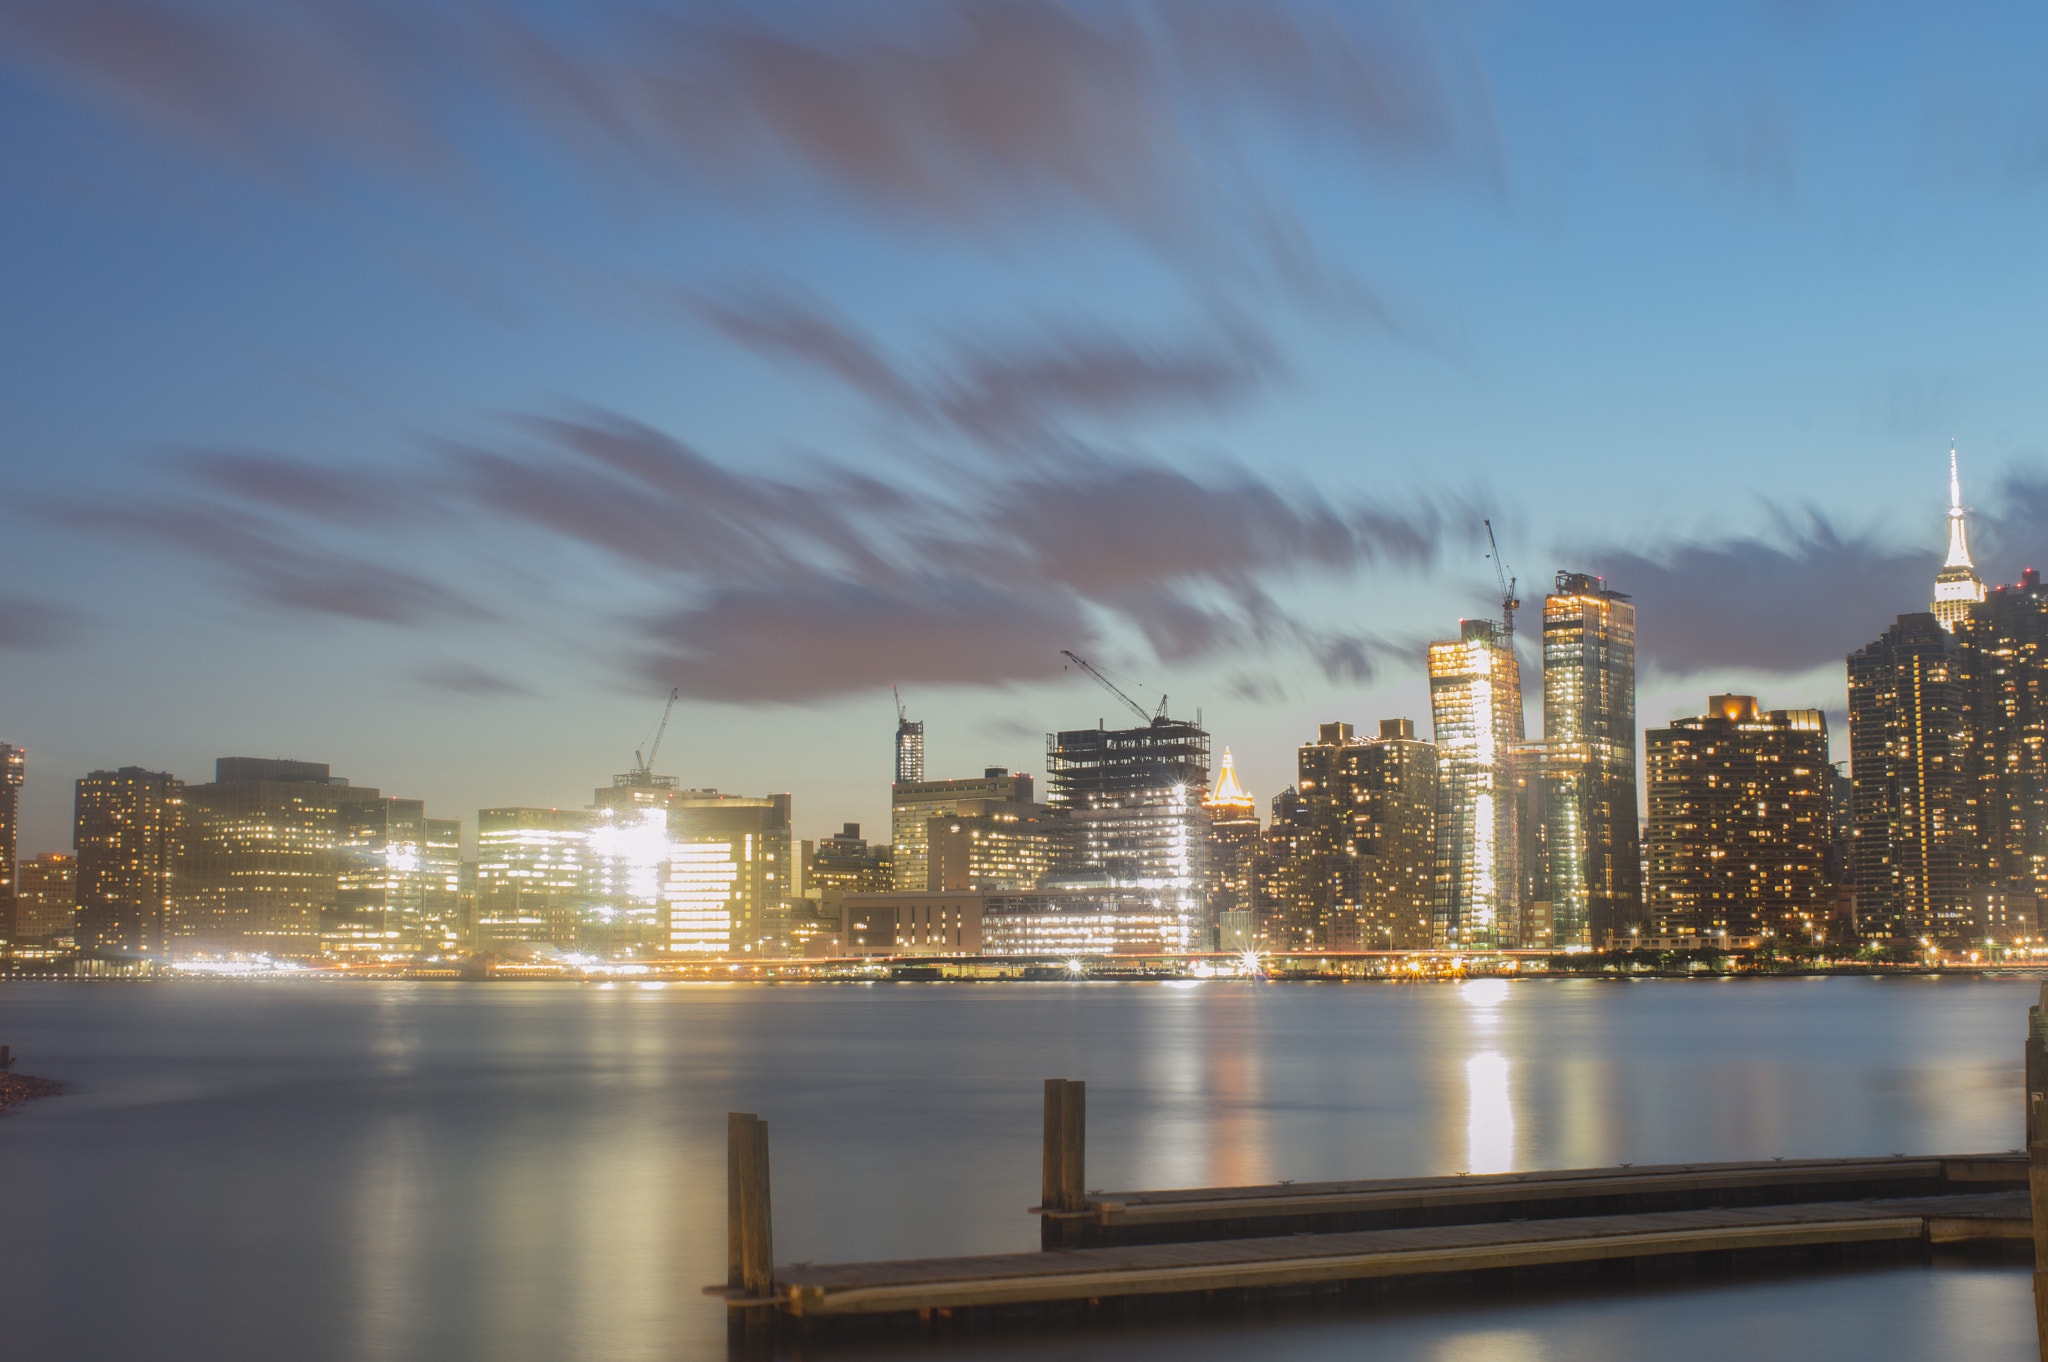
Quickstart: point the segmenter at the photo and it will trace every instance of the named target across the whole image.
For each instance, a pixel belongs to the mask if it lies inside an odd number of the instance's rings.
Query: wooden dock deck
[[[1064,1222],[1066,1246],[1091,1247],[1475,1223],[1863,1199],[1938,1196],[2028,1186],[2028,1158],[2018,1152],[1961,1156],[1810,1159],[1656,1165],[1295,1184],[1087,1193],[1078,1212],[1034,1206],[1033,1213]]]
[[[1241,1289],[1253,1289],[1710,1254],[1809,1249],[1823,1246],[1892,1244],[1916,1254],[1925,1245],[2010,1240],[2031,1242],[2030,1200],[2024,1191],[1566,1218],[896,1261],[777,1267],[773,1303],[794,1317],[865,1315]]]

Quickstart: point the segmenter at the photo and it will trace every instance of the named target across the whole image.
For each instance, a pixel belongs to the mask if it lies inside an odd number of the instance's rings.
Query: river
[[[723,1356],[723,1307],[697,1291],[724,1273],[724,1113],[753,1110],[770,1122],[777,1259],[823,1261],[1026,1249],[1036,1246],[1041,1079],[1087,1080],[1089,1187],[1153,1187],[1699,1160],[2007,1150],[2020,1144],[2020,1040],[2038,982],[1915,977],[1627,982],[1587,980],[1342,985],[1233,982],[714,986],[274,981],[0,984],[0,1033],[29,1071],[73,1087],[0,1119],[0,1352],[14,1362],[49,1359],[380,1360],[670,1359]],[[2032,1305],[2024,1266],[1917,1266],[1397,1311],[1296,1310],[1183,1327],[1022,1332],[936,1346],[911,1339],[845,1351],[857,1357],[1260,1359],[1414,1358],[1440,1362],[1606,1362],[1610,1359],[2033,1359]]]

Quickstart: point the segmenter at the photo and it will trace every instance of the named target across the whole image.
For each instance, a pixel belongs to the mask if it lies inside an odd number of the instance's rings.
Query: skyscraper
[[[183,783],[169,773],[127,767],[92,772],[76,782],[74,848],[77,858],[78,911],[76,933],[81,948],[159,955],[167,949],[176,858],[181,826]]]
[[[1600,577],[1560,571],[1543,609],[1543,754],[1540,767],[1544,784],[1546,857],[1552,941],[1560,946],[1597,944],[1608,931],[1625,931],[1643,919],[1636,772],[1635,665],[1635,611],[1625,595],[1606,589]]]
[[[1959,936],[1967,919],[1965,876],[1968,820],[1962,807],[1966,725],[1957,643],[1931,613],[1902,614],[1881,638],[1848,657],[1848,686],[1854,838],[1852,849],[1858,927],[1865,936],[1904,939]]]
[[[0,945],[12,943],[17,933],[15,919],[19,840],[19,793],[24,781],[26,754],[22,749],[0,742],[0,859],[0,908]]]
[[[686,790],[670,807],[669,835],[672,843],[664,898],[669,930],[666,949],[679,954],[707,954],[763,957],[781,953],[788,904],[796,895],[797,866],[790,822],[791,799],[787,793],[755,798],[719,794],[716,790]]]
[[[592,896],[589,836],[593,815],[582,809],[509,807],[479,810],[475,941],[480,950],[522,942],[543,942],[565,950],[573,948]]]
[[[1964,512],[1961,502],[1955,448],[1951,442],[1948,523],[1948,547],[1945,563],[1936,576],[1931,610],[1943,629],[1953,632],[1961,621],[1968,617],[1971,607],[1985,599],[1985,586],[1974,569],[1968,548]]]
[[[1205,949],[1209,935],[1202,892],[1205,850],[1202,806],[1210,781],[1210,738],[1198,724],[1161,715],[1138,729],[1065,731],[1047,736],[1049,803],[1069,819],[1069,868],[1099,870],[1111,883],[1143,890],[1174,925],[1168,933],[1170,950]]]
[[[1368,949],[1427,949],[1433,942],[1433,913],[1436,885],[1436,829],[1439,812],[1439,754],[1434,744],[1416,739],[1412,719],[1381,720],[1378,739],[1357,744],[1344,754],[1342,773],[1351,821],[1350,848],[1355,864],[1359,945]]]
[[[1706,714],[1649,731],[1646,738],[1649,794],[1646,895],[1657,934],[1737,938],[1773,936],[1804,944],[1822,939],[1832,898],[1826,876],[1831,771],[1825,717],[1816,710],[1759,711],[1754,696],[1715,695]]]
[[[1432,937],[1437,946],[1487,950],[1497,947],[1518,906],[1521,856],[1513,752],[1525,739],[1519,671],[1510,633],[1492,620],[1464,620],[1459,640],[1430,643],[1428,657],[1434,735],[1438,759],[1438,807]]]
[[[925,781],[924,739],[925,721],[911,721],[904,713],[899,695],[897,703],[899,718],[895,736],[895,750],[894,783],[899,784],[917,784]]]
[[[2037,912],[2048,899],[2048,594],[2037,571],[2028,568],[2018,584],[1997,586],[1955,623],[1959,685],[1966,713],[1960,816],[1966,821],[1965,876],[1969,884],[1973,936],[2038,936]]]
[[[1244,949],[1256,940],[1252,920],[1255,869],[1261,845],[1261,825],[1254,800],[1236,778],[1231,751],[1225,748],[1212,790],[1204,801],[1207,848],[1204,883],[1210,914],[1216,926],[1218,949]]]
[[[322,952],[325,929],[335,927],[340,941],[351,937],[333,921],[341,871],[342,809],[380,798],[380,791],[333,777],[325,763],[242,757],[218,758],[213,782],[184,788],[184,824],[177,864],[174,934],[179,950],[254,952],[309,956]]]
[[[422,800],[382,797],[346,800],[339,805],[336,833],[337,882],[334,906],[322,915],[322,935],[326,950],[333,955],[370,957],[439,944],[427,931],[425,915],[427,821]]]

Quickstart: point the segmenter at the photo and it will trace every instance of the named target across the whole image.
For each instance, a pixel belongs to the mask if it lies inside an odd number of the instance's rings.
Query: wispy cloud
[[[58,646],[73,634],[80,621],[69,611],[14,595],[0,594],[0,649],[31,651],[46,650]]]

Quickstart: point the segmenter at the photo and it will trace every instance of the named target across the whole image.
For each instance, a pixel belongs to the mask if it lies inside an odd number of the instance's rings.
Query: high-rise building
[[[589,842],[592,814],[582,809],[509,807],[479,810],[474,944],[482,951],[521,942],[544,943],[565,950],[575,948],[592,896]]]
[[[74,829],[78,902],[75,934],[82,949],[160,955],[167,951],[176,856],[180,836],[184,786],[174,775],[131,767],[91,772],[76,783]]]
[[[462,832],[460,819],[424,819],[425,841],[422,852],[421,928],[418,943],[420,949],[437,954],[455,949],[464,940]]]
[[[2038,936],[2038,908],[2048,901],[2048,595],[2036,570],[2028,569],[2017,584],[1995,587],[1951,627],[1958,641],[1958,680],[1966,715],[1960,815],[1965,821],[1964,871],[1969,891],[1972,935],[2006,939]]]
[[[322,936],[327,953],[339,956],[373,957],[415,951],[439,944],[438,934],[428,931],[425,906],[427,823],[423,801],[385,797],[346,799],[338,804],[336,835],[337,883],[334,905],[322,916]]]
[[[1254,799],[1238,781],[1231,752],[1225,747],[1213,787],[1204,802],[1207,849],[1204,885],[1210,916],[1215,925],[1217,949],[1240,950],[1254,946],[1256,938],[1253,914],[1256,868],[1262,844],[1262,830]]]
[[[929,821],[935,817],[1001,812],[1023,814],[1041,811],[1033,801],[1034,778],[991,766],[980,779],[899,782],[892,786],[891,841],[895,889],[916,892],[927,890],[929,876],[926,840]]]
[[[1432,935],[1435,945],[1463,949],[1498,948],[1520,902],[1519,802],[1513,754],[1525,739],[1519,668],[1510,634],[1495,620],[1464,620],[1459,640],[1430,643],[1428,657],[1434,736],[1438,759],[1438,806]]]
[[[595,790],[588,842],[589,899],[594,915],[606,925],[604,947],[608,951],[632,947],[667,950],[668,928],[664,897],[672,848],[670,829],[673,806],[687,794],[674,777],[639,770],[615,776],[611,786]]]
[[[1968,917],[1966,865],[1968,818],[1962,806],[1967,793],[1962,771],[1967,731],[1957,641],[1930,613],[1902,614],[1881,638],[1848,657],[1848,689],[1854,834],[1853,863],[1858,928],[1867,938],[1952,938],[1964,934]]]
[[[1805,944],[1823,939],[1832,899],[1826,873],[1831,769],[1825,718],[1819,710],[1759,710],[1753,696],[1714,695],[1705,714],[1650,731],[1646,738],[1649,810],[1646,893],[1656,935],[1747,938],[1772,936]]]
[[[1931,610],[1941,627],[1952,632],[1970,613],[1971,607],[1985,599],[1985,586],[1974,569],[1967,542],[1965,515],[1961,502],[1955,450],[1952,442],[1950,461],[1948,525],[1948,547],[1945,563],[1936,576]]]
[[[1161,715],[1139,729],[1065,731],[1047,736],[1047,770],[1050,804],[1065,815],[1069,828],[1067,862],[1071,868],[1099,870],[1112,884],[1146,890],[1175,925],[1170,934],[1170,950],[1203,950],[1211,939],[1201,890],[1205,876],[1202,802],[1209,790],[1210,736],[1198,724]]]
[[[1416,739],[1413,719],[1381,720],[1378,738],[1357,744],[1344,753],[1341,772],[1349,807],[1350,849],[1355,861],[1358,944],[1365,949],[1426,949],[1433,943],[1436,878],[1436,829],[1439,812],[1439,756],[1434,744]]]
[[[911,721],[903,714],[899,697],[898,706],[899,720],[895,735],[894,784],[922,784],[925,780],[925,725],[923,720]]]
[[[343,808],[380,799],[379,791],[334,777],[325,763],[225,756],[217,760],[214,782],[184,788],[184,830],[176,866],[174,942],[179,951],[255,952],[307,957],[321,952],[335,912],[342,868]]]
[[[65,853],[44,853],[18,863],[14,945],[37,945],[72,935],[77,904],[76,856]]]
[[[1317,923],[1306,906],[1310,901],[1302,886],[1302,867],[1315,840],[1310,806],[1292,784],[1272,797],[1268,824],[1261,840],[1261,851],[1253,865],[1253,935],[1261,950],[1289,952],[1315,948]]]
[[[1625,595],[1607,589],[1600,577],[1560,571],[1543,608],[1543,737],[1541,765],[1545,811],[1543,834],[1553,945],[1589,945],[1642,923],[1642,888],[1637,797],[1635,695],[1635,611]]]
[[[17,939],[18,930],[15,920],[18,887],[16,877],[19,846],[19,794],[25,778],[26,755],[23,749],[0,742],[0,945],[10,944]]]
[[[670,856],[664,899],[669,931],[665,949],[675,953],[765,957],[783,953],[787,946],[785,927],[789,905],[798,893],[795,848],[791,836],[789,794],[757,798],[723,795],[714,790],[688,790],[670,806]]]

